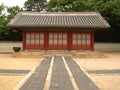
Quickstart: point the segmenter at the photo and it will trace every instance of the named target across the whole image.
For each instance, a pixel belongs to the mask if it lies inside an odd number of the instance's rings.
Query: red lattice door
[[[91,33],[87,33],[78,32],[74,33],[72,35],[72,49],[91,49],[91,43],[92,45],[91,40]]]
[[[65,32],[49,32],[49,36],[48,45],[48,49],[60,49],[58,50],[63,49],[67,49],[67,33]]]
[[[26,49],[44,49],[44,33],[42,32],[26,32],[25,36],[26,40],[25,38]]]

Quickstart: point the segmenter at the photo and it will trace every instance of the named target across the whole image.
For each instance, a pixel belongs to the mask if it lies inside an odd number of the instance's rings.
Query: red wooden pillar
[[[91,32],[91,50],[94,50],[94,32]]]
[[[23,36],[22,40],[24,41],[22,41],[23,49],[24,51],[26,48],[26,42],[25,44],[26,40],[26,32],[23,31],[22,34],[23,34],[22,38]]]
[[[48,45],[49,39],[48,35],[49,33],[48,32],[44,32],[44,50],[48,50]]]
[[[68,32],[68,39],[67,37],[68,44],[67,46],[69,51],[70,50],[72,49],[72,32]]]

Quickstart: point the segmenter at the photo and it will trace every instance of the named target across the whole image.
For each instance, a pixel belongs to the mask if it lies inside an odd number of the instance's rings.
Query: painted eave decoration
[[[22,11],[24,12],[20,12],[12,19],[11,20],[8,24],[9,27],[12,28],[16,29],[29,28],[39,28],[37,29],[42,28],[77,28],[78,30],[82,30],[86,29],[87,30],[92,30],[90,31],[95,30],[106,29],[110,27],[109,23],[107,22],[106,21],[100,14],[101,13],[95,12],[26,12]]]

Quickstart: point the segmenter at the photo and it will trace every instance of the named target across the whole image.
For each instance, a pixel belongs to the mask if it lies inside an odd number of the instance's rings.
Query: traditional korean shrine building
[[[57,13],[53,12],[19,12],[8,24],[8,25],[10,28],[22,31],[23,35],[23,50],[28,49],[48,50],[93,50],[94,48],[94,32],[97,31],[102,31],[110,27],[110,26],[103,18],[98,12],[61,12]]]

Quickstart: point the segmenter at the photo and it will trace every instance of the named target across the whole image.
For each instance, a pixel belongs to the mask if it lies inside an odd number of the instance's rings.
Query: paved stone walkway
[[[51,57],[45,57],[44,59],[40,64],[39,66],[38,64],[38,66],[34,72],[30,77],[29,79],[28,77],[28,79],[23,85],[20,89],[21,90],[43,90],[44,85],[46,78],[48,70],[50,65]]]
[[[0,74],[26,74],[30,72],[30,70],[20,70],[8,69],[0,69]]]
[[[67,63],[73,75],[78,87],[79,87],[80,90],[99,90],[97,86],[91,81],[87,75],[85,75],[85,74],[80,68],[74,60],[73,61],[71,57],[65,57]]]
[[[63,58],[59,56],[55,56],[54,59],[53,69],[52,73],[52,77],[51,81],[50,90],[73,90],[73,89],[72,82],[71,84],[70,78],[65,67],[65,65],[62,59]]]
[[[113,74],[111,75],[115,74],[120,75],[120,69],[113,69],[111,70],[88,70],[86,71],[90,74]]]
[[[54,56],[53,63],[52,74],[49,80],[50,80],[50,85],[48,86],[49,90],[99,90],[99,89],[89,78],[81,69],[74,60],[70,57],[64,57],[65,58],[63,61],[63,57],[60,56]],[[45,83],[46,85],[46,79],[48,75],[49,70],[52,60],[53,57],[45,57],[32,74],[27,80],[19,89],[20,90],[43,90],[44,88]],[[70,71],[72,74],[75,82],[78,88],[79,89],[74,89],[73,82],[72,84],[71,78],[67,70],[65,64],[66,66],[65,62],[67,62],[67,65],[70,70]]]

